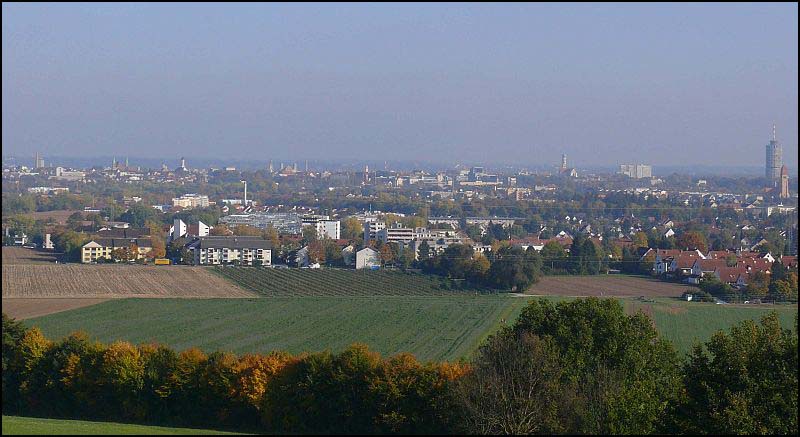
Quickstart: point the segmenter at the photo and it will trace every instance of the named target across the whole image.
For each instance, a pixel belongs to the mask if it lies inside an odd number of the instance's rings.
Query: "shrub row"
[[[178,353],[162,345],[132,345],[123,341],[107,345],[89,341],[84,334],[74,334],[58,342],[48,341],[37,328],[31,328],[3,346],[3,414],[26,414],[40,416],[208,427],[226,427],[276,432],[325,433],[442,433],[453,427],[448,422],[446,393],[448,384],[466,372],[466,365],[444,363],[421,364],[410,354],[402,354],[386,359],[357,343],[339,354],[326,352],[294,356],[279,351],[264,355],[236,355],[218,352],[207,355],[194,348]]]

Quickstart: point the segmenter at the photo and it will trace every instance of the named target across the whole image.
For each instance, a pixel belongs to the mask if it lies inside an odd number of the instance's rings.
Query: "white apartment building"
[[[242,265],[260,265],[267,266],[271,265],[271,247],[269,242],[260,237],[250,236],[237,236],[233,237],[221,236],[207,236],[198,238],[186,247],[193,253],[193,265],[211,265],[228,264],[237,262]]]
[[[368,242],[377,238],[377,233],[381,230],[386,229],[386,223],[379,221],[373,221],[369,222],[364,222],[364,236],[363,238],[365,246]]]
[[[337,220],[331,220],[329,216],[325,215],[310,215],[301,217],[301,223],[303,227],[308,226],[314,226],[316,230],[318,238],[340,239],[341,232],[340,231],[340,222]]]
[[[194,194],[186,194],[180,197],[172,199],[173,206],[181,207],[187,209],[199,207],[209,207],[209,201],[208,196],[204,195]]]

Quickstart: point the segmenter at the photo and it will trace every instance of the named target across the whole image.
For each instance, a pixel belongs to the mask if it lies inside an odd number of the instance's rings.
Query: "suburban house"
[[[262,265],[267,266],[271,265],[271,246],[269,241],[257,236],[204,236],[196,239],[186,246],[193,254],[193,265],[212,265],[236,263],[243,265]]]
[[[692,269],[694,262],[698,259],[703,259],[703,255],[697,251],[684,251],[672,259],[667,269],[667,275],[676,274],[682,277],[690,276],[692,273]]]
[[[95,238],[84,245],[81,249],[81,263],[88,263],[96,262],[102,258],[111,261],[112,252],[117,249],[123,249],[137,246],[137,252],[134,259],[140,259],[146,256],[152,249],[152,241],[148,238]]]
[[[368,247],[356,252],[356,269],[372,268],[380,265],[380,260],[379,253],[375,250]]]
[[[723,258],[707,259],[695,259],[693,264],[692,264],[690,277],[686,279],[686,282],[693,284],[699,284],[700,280],[706,275],[713,275],[718,268],[723,268],[727,267],[727,262],[724,256]]]

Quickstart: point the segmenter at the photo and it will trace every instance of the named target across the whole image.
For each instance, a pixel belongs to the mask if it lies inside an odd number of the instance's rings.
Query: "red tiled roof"
[[[712,272],[719,268],[723,268],[727,267],[726,259],[702,259],[696,258],[695,263],[700,267],[701,271],[706,272]]]

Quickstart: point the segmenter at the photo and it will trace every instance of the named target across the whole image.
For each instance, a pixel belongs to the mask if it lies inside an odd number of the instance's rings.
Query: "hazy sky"
[[[120,5],[2,4],[2,155],[110,155],[140,157],[226,157],[266,159],[374,159],[478,162],[557,163],[563,151],[575,166],[639,161],[656,164],[764,165],[764,149],[775,121],[787,165],[797,168],[798,114],[798,4],[633,5],[405,4],[350,5],[164,4]]]

